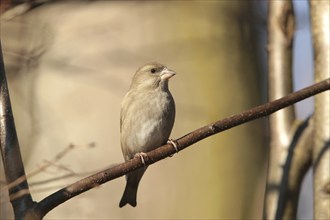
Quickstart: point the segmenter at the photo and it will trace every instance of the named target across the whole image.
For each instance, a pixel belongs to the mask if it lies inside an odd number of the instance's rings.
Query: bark
[[[286,209],[297,208],[297,200],[294,205],[287,206],[287,202],[290,197],[287,187],[289,181],[288,177],[291,167],[291,162],[290,146],[296,131],[294,126],[295,118],[294,106],[291,106],[270,116],[269,120],[270,124],[270,140],[269,163],[267,181],[267,187],[265,196],[264,215],[265,219],[283,218],[284,212],[291,213],[288,218],[295,218],[295,211]],[[292,80],[292,50],[294,29],[295,29],[294,23],[293,5],[291,1],[269,1],[268,24],[268,96],[269,100],[273,100],[288,94],[293,91]]]
[[[315,115],[313,156],[314,174],[314,219],[330,219],[330,141],[330,92],[326,92],[315,97]],[[318,82],[330,76],[330,52],[329,41],[330,37],[329,32],[330,27],[329,22],[330,17],[329,12],[330,10],[329,1],[314,1],[310,0],[310,7],[312,32],[314,53],[314,60],[315,82]]]
[[[9,93],[6,78],[3,58],[2,54],[1,43],[0,46],[0,121],[1,153],[6,177],[6,181],[9,186],[10,184],[9,191],[10,200],[14,210],[16,220],[24,218],[24,214],[26,210],[30,209],[33,205],[32,197],[31,196],[26,178],[25,177],[25,172],[19,145],[12,111],[10,101]]]

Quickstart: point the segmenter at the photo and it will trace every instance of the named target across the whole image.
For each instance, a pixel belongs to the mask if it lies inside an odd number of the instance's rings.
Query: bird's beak
[[[167,80],[172,77],[177,73],[172,70],[168,69],[165,67],[160,74],[161,80]]]

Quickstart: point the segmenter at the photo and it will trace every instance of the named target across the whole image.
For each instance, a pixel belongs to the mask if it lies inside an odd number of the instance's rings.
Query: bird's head
[[[168,89],[168,80],[177,73],[169,69],[165,66],[161,64],[157,63],[148,63],[138,69],[135,74],[132,81],[131,88],[144,89],[155,89],[160,88],[166,90]]]

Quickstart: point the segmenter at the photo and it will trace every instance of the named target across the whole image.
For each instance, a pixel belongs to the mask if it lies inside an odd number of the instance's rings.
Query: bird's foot
[[[177,145],[177,143],[172,139],[168,139],[167,143],[172,145],[173,147],[176,151],[177,154],[179,151]],[[172,154],[171,156],[173,156]]]
[[[138,152],[140,153],[136,153],[134,156],[134,158],[140,158],[144,166],[146,166],[144,158],[145,156],[146,158],[147,154],[143,152]]]

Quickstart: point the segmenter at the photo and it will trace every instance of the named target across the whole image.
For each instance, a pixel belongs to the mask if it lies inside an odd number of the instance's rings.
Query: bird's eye
[[[156,71],[155,67],[154,69],[153,67],[150,71],[152,72],[150,73],[155,73]]]

